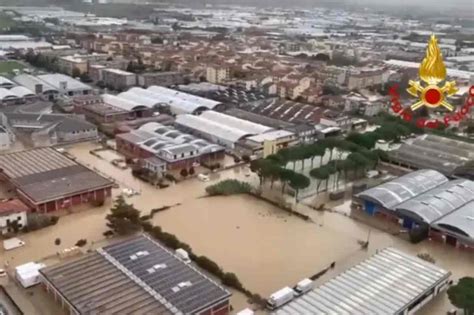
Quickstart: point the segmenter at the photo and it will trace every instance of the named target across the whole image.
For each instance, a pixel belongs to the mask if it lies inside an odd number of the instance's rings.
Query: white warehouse
[[[179,115],[180,114],[195,114],[210,109],[214,109],[222,103],[216,101],[166,88],[159,86],[151,86],[146,89],[134,87],[125,92],[118,94],[118,97],[131,101],[137,102],[151,108],[157,106],[167,106],[173,114]]]
[[[223,146],[229,149],[233,149],[236,142],[247,136],[258,135],[275,130],[269,127],[268,127],[214,111],[209,110],[204,112],[199,116],[187,114],[177,116],[175,123],[179,129]]]

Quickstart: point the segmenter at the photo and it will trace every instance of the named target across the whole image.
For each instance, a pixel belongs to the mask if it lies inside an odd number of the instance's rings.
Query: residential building
[[[253,156],[264,158],[271,154],[275,154],[281,149],[293,146],[299,143],[297,135],[292,132],[284,130],[277,130],[271,131],[259,135],[251,136],[245,138],[238,141],[238,142],[235,146],[235,150],[241,155]]]
[[[103,81],[103,72],[106,68],[106,66],[102,65],[95,64],[89,66],[88,71],[89,76],[93,82],[97,83],[99,81]]]
[[[185,81],[186,76],[180,72],[171,71],[167,72],[161,72],[147,73],[138,75],[138,85],[145,88],[154,85],[159,86],[163,86],[167,87],[168,86],[184,84],[186,80]]]
[[[40,274],[43,288],[65,307],[68,313],[77,315],[95,313],[125,314],[130,312],[140,314],[167,314],[230,315],[230,292],[196,268],[194,264],[185,263],[168,249],[146,235],[141,235],[105,246],[89,253],[79,258],[40,269]]]
[[[27,214],[31,209],[26,205],[19,199],[9,199],[5,201],[0,201],[0,233],[5,234],[10,233],[15,231],[15,228],[20,230],[27,225]]]
[[[68,75],[72,76],[76,70],[79,74],[86,73],[87,73],[88,69],[88,61],[83,59],[79,57],[71,56],[66,56],[64,57],[60,57],[57,62],[60,72],[66,73]]]
[[[361,68],[363,69],[349,69],[346,73],[346,79],[345,84],[349,90],[362,89],[375,86],[384,84],[387,81],[384,81],[385,76],[384,75],[386,71],[382,69],[367,69]]]
[[[272,315],[292,314],[296,315],[311,314],[384,314],[389,315],[414,314],[426,304],[448,288],[451,272],[443,269],[418,257],[409,255],[395,248],[386,248],[378,251],[371,257],[296,298],[284,306],[274,311]]]
[[[117,90],[124,90],[137,84],[137,79],[136,74],[127,71],[116,69],[103,69],[102,72],[102,79],[106,87]]]
[[[206,80],[211,83],[218,84],[223,83],[228,80],[230,79],[230,68],[225,66],[208,66],[206,69]]]
[[[53,149],[48,147],[22,151],[0,155],[1,178],[14,187],[19,199],[34,211],[44,213],[69,208],[81,204],[91,202],[98,203],[103,201],[111,196],[112,182]]]

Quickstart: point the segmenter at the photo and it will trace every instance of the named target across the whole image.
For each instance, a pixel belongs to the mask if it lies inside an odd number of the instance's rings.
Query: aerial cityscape
[[[474,7],[470,0],[385,3],[377,0],[304,1],[230,0],[189,1],[91,0],[0,0],[0,228],[4,249],[0,249],[0,315],[128,314],[277,315],[343,314],[365,315],[454,314],[474,315]]]

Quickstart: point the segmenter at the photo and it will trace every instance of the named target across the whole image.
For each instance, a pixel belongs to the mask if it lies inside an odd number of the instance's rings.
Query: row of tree
[[[277,153],[269,156],[264,159],[256,160],[251,163],[251,170],[258,174],[261,185],[268,178],[271,182],[272,188],[274,181],[281,181],[283,191],[287,184],[294,189],[297,198],[299,190],[306,188],[311,184],[309,178],[302,174],[296,172],[297,161],[301,163],[301,170],[305,169],[308,159],[311,166],[310,176],[318,181],[317,188],[318,193],[321,184],[325,182],[327,191],[331,176],[334,176],[333,187],[337,190],[342,177],[346,183],[350,176],[357,178],[361,176],[369,169],[375,168],[380,160],[386,160],[387,156],[385,151],[374,149],[378,140],[384,140],[388,142],[397,142],[415,133],[423,133],[422,129],[405,122],[398,118],[384,118],[384,124],[374,131],[365,133],[351,133],[344,139],[333,137],[321,140],[316,143],[299,145],[295,147],[282,149]],[[323,166],[323,157],[329,152],[329,161]],[[319,159],[319,168],[313,168],[315,159]],[[292,170],[285,167],[292,162]],[[343,154],[347,154],[346,158],[342,159]]]

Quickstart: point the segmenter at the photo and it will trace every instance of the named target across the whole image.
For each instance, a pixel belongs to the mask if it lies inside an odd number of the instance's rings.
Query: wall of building
[[[97,190],[93,190],[79,194],[74,195],[61,198],[45,203],[36,205],[33,205],[33,207],[36,212],[43,213],[53,212],[59,210],[66,209],[83,204],[89,203],[95,201],[102,202],[111,197],[111,186],[106,188],[99,189]],[[26,203],[31,205],[30,200]],[[25,203],[27,201],[22,199]]]
[[[59,143],[64,142],[78,142],[92,139],[96,139],[98,136],[98,132],[97,128],[93,127],[95,128],[85,129],[80,131],[64,132],[57,132],[58,141]]]

